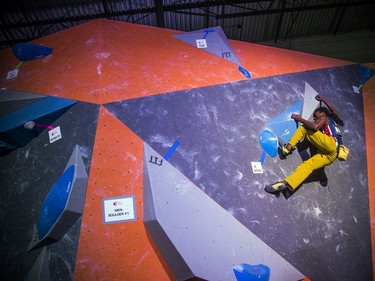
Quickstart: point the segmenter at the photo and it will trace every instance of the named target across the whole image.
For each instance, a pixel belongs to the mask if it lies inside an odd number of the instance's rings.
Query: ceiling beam
[[[157,18],[160,17],[161,25],[164,17],[164,12],[183,12],[180,10],[185,10],[197,8],[203,8],[208,9],[209,7],[216,6],[251,3],[258,2],[269,2],[269,0],[220,0],[200,1],[183,4],[163,5],[163,0],[154,0],[155,6],[146,8],[118,11],[111,11],[109,15],[107,10],[99,13],[75,16],[57,17],[46,20],[40,20],[26,21],[15,23],[4,23],[0,24],[0,29],[10,29],[33,26],[48,25],[52,24],[84,21],[99,18],[103,18],[123,16],[130,16],[140,14],[145,14],[156,13]],[[25,11],[16,6],[14,9],[8,8],[4,10],[2,14],[5,16],[8,14],[21,13]],[[31,13],[32,9],[36,11],[44,9],[53,9],[55,6],[41,6],[33,9],[31,8],[27,8]],[[74,9],[73,1],[71,8]],[[206,16],[205,12],[203,15]]]
[[[349,0],[346,0],[345,4],[346,4],[342,9],[339,17],[337,21],[337,23],[334,29],[333,34],[336,35],[338,30],[339,30],[339,28],[341,24],[343,18],[348,6],[349,2]]]
[[[345,3],[337,3],[317,5],[305,6],[307,5],[297,7],[285,8],[275,9],[259,10],[236,13],[218,15],[214,18],[219,19],[224,19],[242,17],[262,15],[279,13],[298,12],[303,11],[320,10],[325,9],[340,8],[353,6],[374,5],[375,3],[373,0],[363,0],[361,1]]]
[[[157,23],[158,27],[165,28],[164,8],[163,4],[163,0],[154,0],[155,8]]]
[[[284,16],[284,12],[281,12],[279,16],[279,21],[277,27],[275,38],[274,42],[277,43],[279,36],[282,24],[282,23]],[[284,9],[286,2],[286,0],[283,0],[282,9]]]

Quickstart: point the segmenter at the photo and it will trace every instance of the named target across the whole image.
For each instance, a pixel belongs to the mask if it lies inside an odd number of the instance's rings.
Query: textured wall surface
[[[231,83],[180,92],[171,93],[104,105],[146,142],[156,149],[160,155],[164,155],[177,138],[181,143],[170,162],[199,187],[273,248],[282,253],[305,274],[314,280],[322,278],[329,280],[339,277],[344,280],[350,280],[359,276],[364,280],[371,275],[371,254],[368,250],[371,244],[369,210],[366,206],[368,201],[368,191],[362,96],[353,92],[352,85],[360,84],[358,66],[354,65]],[[287,201],[266,194],[263,189],[266,184],[282,179],[294,170],[301,160],[297,151],[285,161],[276,158],[264,160],[264,174],[253,174],[250,161],[259,161],[262,151],[259,142],[259,134],[267,121],[299,99],[304,92],[306,81],[319,93],[335,104],[346,124],[343,128],[345,144],[352,149],[354,157],[345,162],[336,161],[324,170],[328,178],[328,187],[321,186],[318,180],[305,185]],[[361,239],[350,242],[347,237],[361,237]],[[359,257],[357,264],[352,256]],[[332,277],[331,271],[336,272]]]

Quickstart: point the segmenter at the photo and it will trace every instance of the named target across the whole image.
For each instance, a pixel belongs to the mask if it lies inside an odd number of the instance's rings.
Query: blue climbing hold
[[[169,150],[164,157],[164,159],[168,161],[173,153],[177,148],[180,144],[180,141],[178,140],[177,139]]]
[[[46,198],[42,206],[41,212],[39,216],[38,225],[38,237],[40,241],[50,230],[55,224],[64,210],[72,187],[73,179],[75,170],[75,166],[71,164],[59,178],[48,193]]]
[[[12,50],[14,55],[21,61],[25,61],[37,59],[46,56],[50,55],[52,53],[53,49],[45,46],[37,45],[29,43],[19,43],[15,45],[15,46]]]
[[[363,65],[360,65],[360,73],[361,81],[361,85],[363,85],[375,74],[375,70],[367,67]]]
[[[254,265],[247,264],[243,263],[233,267],[233,270],[237,281],[269,281],[270,275],[270,268],[262,264]]]
[[[278,153],[278,138],[274,133],[269,130],[265,129],[260,133],[259,140],[260,144],[263,149],[271,158],[275,157]]]
[[[239,70],[244,76],[245,77],[249,79],[251,78],[251,76],[249,72],[244,68],[241,66],[238,67]]]
[[[204,30],[205,34],[203,38],[203,39],[207,39],[206,38],[210,32],[215,32],[215,30],[211,29],[206,29],[208,30]]]

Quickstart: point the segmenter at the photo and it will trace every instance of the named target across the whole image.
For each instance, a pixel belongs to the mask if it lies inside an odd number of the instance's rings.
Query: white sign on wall
[[[108,223],[116,223],[128,221],[136,221],[135,205],[135,201],[134,196],[123,196],[125,197],[120,197],[103,199],[103,223],[107,224]]]
[[[59,126],[55,128],[50,130],[49,132],[48,130],[49,136],[50,143],[52,143],[62,138],[62,136],[60,126]]]
[[[205,39],[196,39],[196,42],[197,48],[207,48],[207,43]]]
[[[359,94],[360,92],[359,88],[355,86],[352,86],[354,92]]]
[[[261,162],[251,162],[252,168],[254,174],[262,174],[263,172],[263,170]]]
[[[14,69],[16,70],[9,71],[7,75],[7,79],[6,77],[7,80],[17,77],[19,69]]]

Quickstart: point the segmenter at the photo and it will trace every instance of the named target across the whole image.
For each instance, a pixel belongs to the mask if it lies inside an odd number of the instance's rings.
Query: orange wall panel
[[[367,157],[368,173],[369,195],[370,213],[371,227],[372,245],[373,269],[374,279],[375,281],[375,258],[374,260],[375,252],[375,172],[375,161],[373,156],[375,153],[375,93],[375,77],[370,78],[363,88],[364,106],[365,127],[366,133],[366,141]],[[375,70],[375,63],[372,64],[367,65]]]
[[[140,139],[123,124],[105,109],[101,107],[91,166],[82,222],[75,272],[75,281],[96,280],[170,280],[159,254],[155,252],[147,237],[143,222],[143,141]],[[135,199],[137,221],[104,224],[102,214],[102,199],[123,196],[134,195]]]
[[[52,56],[22,63],[17,77],[6,81],[7,72],[15,68],[18,62],[10,49],[0,52],[2,63],[0,67],[0,87],[62,97],[101,104],[121,100],[199,87],[232,82],[246,79],[238,70],[236,65],[223,59],[201,50],[172,37],[180,32],[176,31],[127,23],[104,19],[98,19],[36,40],[32,42],[53,48]],[[352,64],[344,61],[238,41],[230,41],[231,45],[236,53],[242,64],[252,75],[252,79],[289,73]]]
[[[3,79],[0,80],[1,87],[16,90],[36,93],[95,103],[100,99],[100,75],[98,75],[97,66],[101,58],[96,55],[99,51],[100,47],[100,32],[101,21],[93,21],[91,24],[79,26],[38,39],[31,43],[47,46],[53,49],[52,55],[38,59],[24,62],[20,67],[18,76],[10,80],[5,79],[8,71],[12,70],[17,66],[18,62],[17,58],[12,54],[11,49],[7,49],[1,53],[1,62],[5,56],[5,61],[0,66],[0,74]]]

